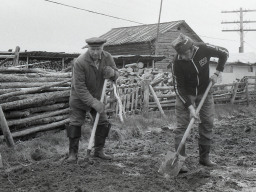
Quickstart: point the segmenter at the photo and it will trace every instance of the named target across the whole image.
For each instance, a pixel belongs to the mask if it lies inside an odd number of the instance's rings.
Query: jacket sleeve
[[[92,105],[97,99],[92,96],[88,89],[86,85],[86,81],[85,77],[86,73],[84,66],[83,68],[81,64],[79,61],[76,61],[74,65],[73,72],[73,80],[72,78],[74,89],[75,91],[80,100],[84,101],[82,102],[89,106],[93,106]]]
[[[179,98],[184,104],[187,108],[188,107],[192,104],[190,100],[187,95],[185,88],[185,79],[184,74],[179,66],[175,60],[172,66],[173,79],[174,89],[176,93],[176,94]]]
[[[219,58],[218,63],[216,69],[217,70],[223,72],[224,68],[224,66],[229,56],[229,54],[228,50],[222,47],[216,46],[210,44],[206,44],[207,50],[208,53],[210,57],[215,57]]]
[[[115,73],[114,77],[113,77],[110,79],[114,81],[119,77],[119,73],[113,58],[109,53],[109,59],[108,66],[112,67],[114,69]]]

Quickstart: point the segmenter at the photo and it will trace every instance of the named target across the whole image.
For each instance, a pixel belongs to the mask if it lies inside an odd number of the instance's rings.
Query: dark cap
[[[179,38],[177,38],[173,41],[171,45],[172,45],[172,47],[176,50],[178,54],[182,54],[184,53],[192,47],[193,45],[194,44],[192,39],[185,35],[181,33],[178,37]]]
[[[100,46],[107,42],[107,40],[103,38],[97,37],[91,37],[93,38],[86,39],[86,43],[90,46]]]

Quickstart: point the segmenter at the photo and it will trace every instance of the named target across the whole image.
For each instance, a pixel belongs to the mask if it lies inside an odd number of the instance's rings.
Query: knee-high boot
[[[210,145],[203,145],[199,144],[199,163],[205,166],[212,167],[217,165],[217,164],[211,161],[209,157],[210,149]]]
[[[79,126],[70,126],[68,127],[67,128],[67,135],[69,138],[69,155],[67,161],[68,162],[76,162],[78,158],[79,141],[81,136],[81,127]]]
[[[98,157],[105,160],[110,160],[113,158],[109,155],[107,155],[105,154],[103,149],[105,145],[105,141],[107,136],[108,136],[110,128],[111,128],[111,124],[101,124],[103,125],[98,125],[96,130],[95,137],[94,154],[95,157]]]

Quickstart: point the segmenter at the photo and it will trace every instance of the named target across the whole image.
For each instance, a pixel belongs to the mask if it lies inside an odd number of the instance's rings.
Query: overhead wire
[[[96,14],[112,18],[126,21],[138,24],[145,24],[143,23],[127,19],[125,19],[123,18],[110,15],[98,12],[86,9],[77,7],[75,6],[65,4],[54,1],[48,0],[43,0],[50,3],[52,3],[57,4],[63,6],[76,9],[79,10],[85,11],[88,12],[95,14]]]
[[[56,1],[48,0],[43,0],[47,2],[52,3],[63,6],[75,9],[84,11],[89,12],[91,13],[100,15],[112,18],[121,20],[130,22],[138,24],[142,24],[146,25],[143,23],[139,22],[127,19],[126,19],[119,17],[106,14],[90,10],[74,6],[61,3]],[[199,37],[203,37],[207,38],[220,40],[229,41],[240,42],[236,40],[226,39],[219,38],[206,36],[202,35],[198,35]],[[244,43],[246,43],[252,47],[254,48],[256,48],[246,42]]]

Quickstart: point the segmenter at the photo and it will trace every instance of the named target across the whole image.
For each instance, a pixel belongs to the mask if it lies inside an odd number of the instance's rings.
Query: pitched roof
[[[152,41],[152,40],[156,39],[157,35],[157,28],[158,24],[148,24],[146,25],[141,25],[128,27],[114,28],[109,31],[101,36],[100,37],[107,39],[107,43],[105,43],[106,46],[111,45],[118,45],[130,43],[135,43]],[[173,28],[176,27],[181,24],[183,24],[191,31],[192,31],[196,38],[200,41],[202,41],[198,35],[192,30],[184,20],[178,20],[180,21],[176,21],[161,23],[159,25],[159,33],[164,33],[172,29],[176,31],[178,30]]]

